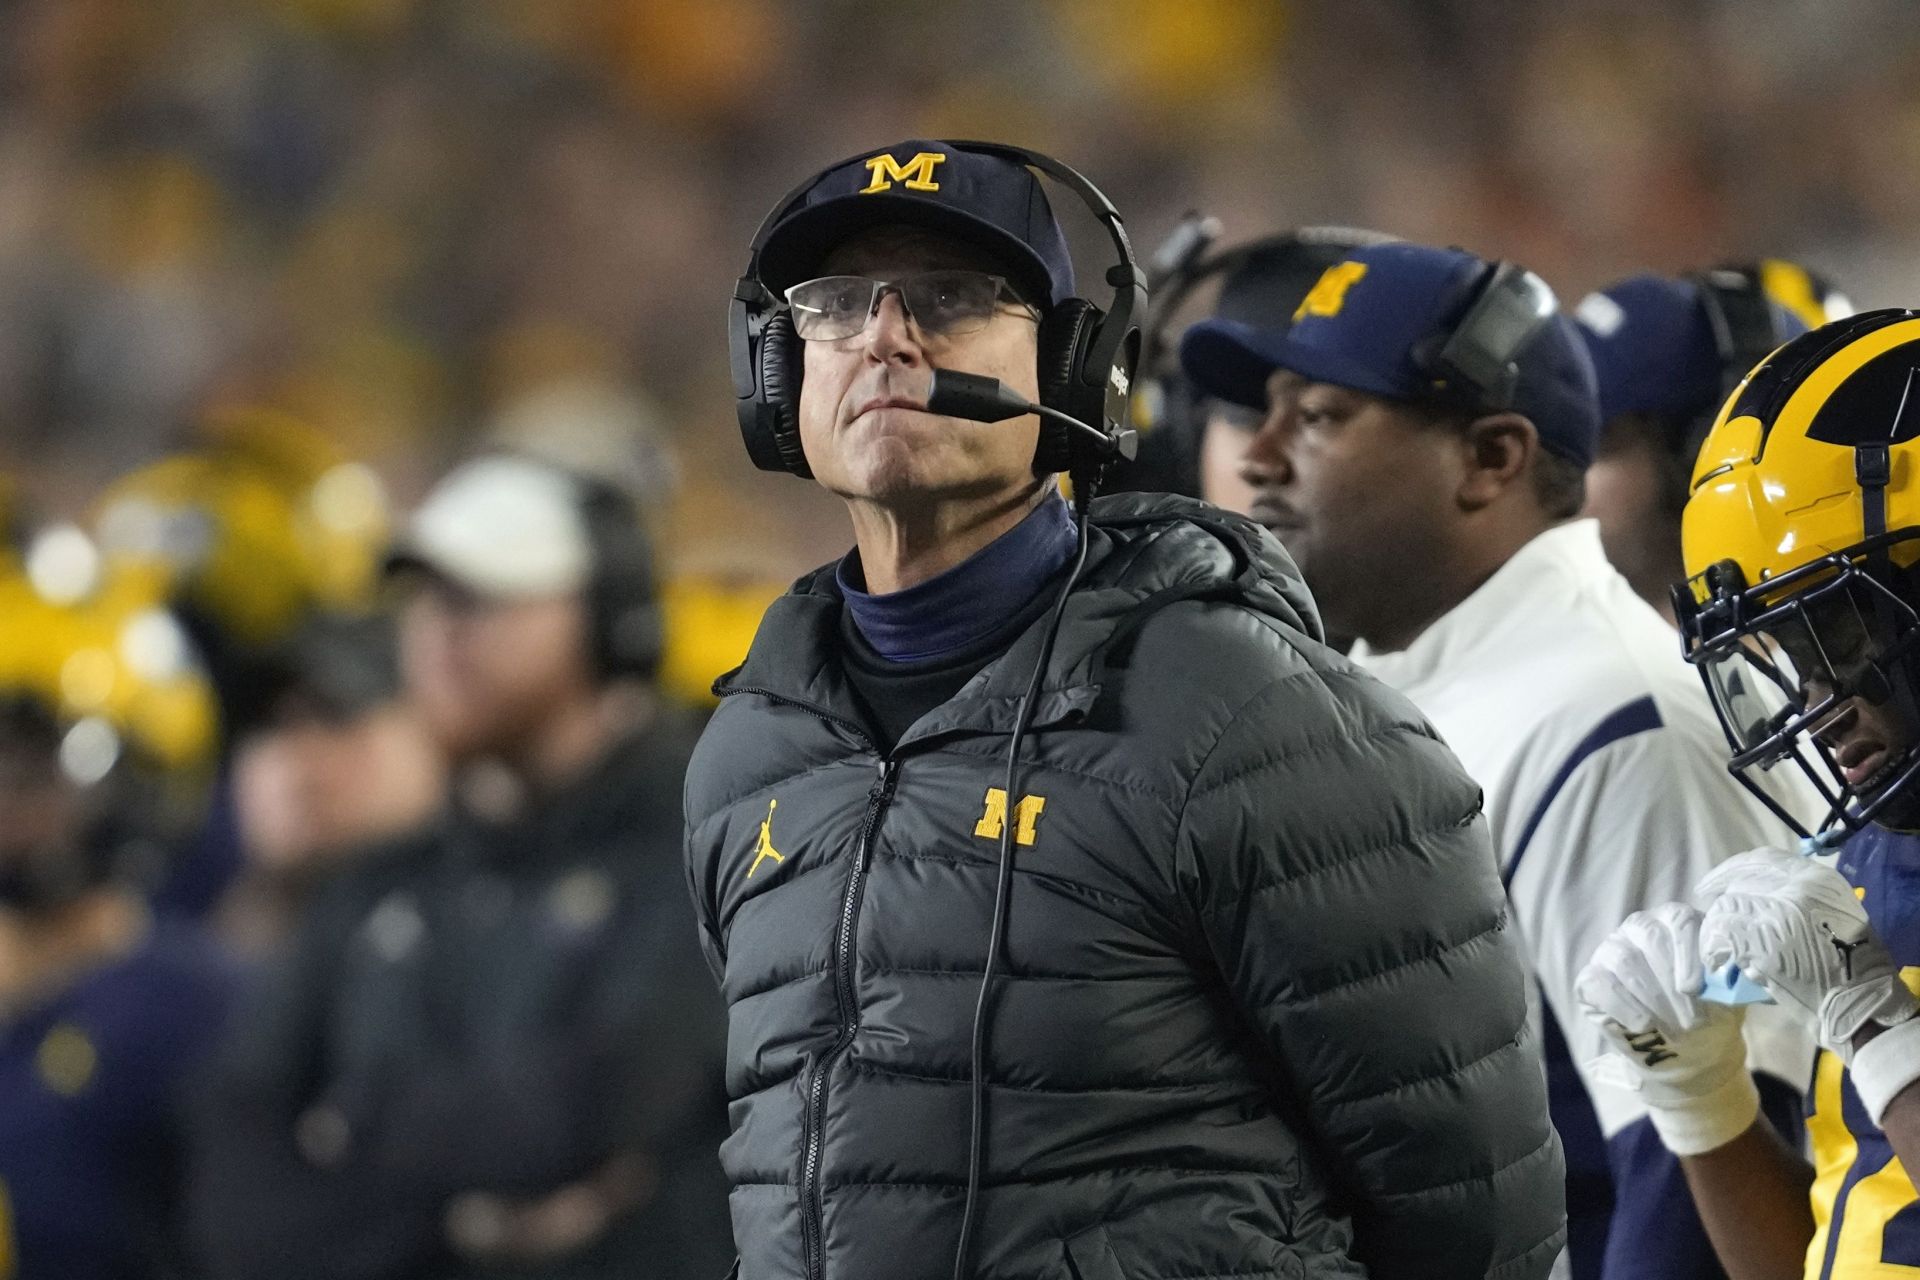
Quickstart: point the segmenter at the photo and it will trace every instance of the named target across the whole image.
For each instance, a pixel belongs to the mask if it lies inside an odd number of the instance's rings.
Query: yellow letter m
[[[1294,313],[1293,319],[1296,323],[1308,315],[1328,317],[1336,316],[1343,307],[1348,292],[1367,272],[1367,263],[1346,261],[1334,264],[1328,268],[1305,296]]]
[[[1019,799],[1015,815],[1015,841],[1020,846],[1033,847],[1037,837],[1037,823],[1046,805],[1046,797],[1038,795],[1024,795]],[[985,794],[984,814],[974,829],[975,836],[987,839],[998,840],[1002,835],[1006,818],[1007,798],[1005,789],[991,787]]]
[[[898,164],[890,154],[882,154],[864,162],[872,174],[870,184],[860,190],[860,194],[873,194],[890,190],[894,182],[899,181],[908,189],[929,192],[939,190],[939,185],[933,178],[934,169],[948,157],[943,153],[920,152],[904,165]]]

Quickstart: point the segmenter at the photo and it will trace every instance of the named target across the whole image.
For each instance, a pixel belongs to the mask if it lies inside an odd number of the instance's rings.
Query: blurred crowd
[[[308,419],[411,500],[461,442],[494,428],[592,422],[597,435],[658,432],[675,444],[686,481],[664,541],[675,554],[728,567],[760,561],[788,577],[840,550],[833,507],[752,476],[732,445],[719,314],[754,224],[780,191],[810,166],[898,136],[999,136],[1073,159],[1114,198],[1147,248],[1191,206],[1210,210],[1238,237],[1311,222],[1362,225],[1531,263],[1569,297],[1635,270],[1779,253],[1862,284],[1863,306],[1911,294],[1920,160],[1920,43],[1899,0],[1579,1],[1536,11],[1495,1],[989,0],[960,7],[861,0],[7,0],[0,18],[0,456],[55,513],[72,513],[108,477],[167,448],[209,403],[265,403]]]
[[[9,692],[0,756],[4,903],[61,923],[0,928],[0,1074],[37,1101],[0,1113],[0,1147],[82,1149],[0,1182],[0,1251],[14,1218],[46,1224],[40,1247],[180,1276],[719,1276],[731,1254],[715,1150],[726,1131],[718,1002],[687,927],[677,779],[716,675],[739,660],[767,598],[847,543],[838,505],[813,488],[754,474],[737,444],[720,316],[757,220],[787,185],[828,161],[896,136],[1007,138],[1071,160],[1111,194],[1145,249],[1200,207],[1238,238],[1314,222],[1357,224],[1530,263],[1568,299],[1630,272],[1784,255],[1833,275],[1864,306],[1920,295],[1920,39],[1905,0],[1582,0],[1528,9],[1497,0],[993,0],[953,7],[866,0],[0,0],[0,688]],[[86,1167],[131,1149],[141,1157],[120,1183],[87,1178]],[[53,856],[83,831],[84,866]]]

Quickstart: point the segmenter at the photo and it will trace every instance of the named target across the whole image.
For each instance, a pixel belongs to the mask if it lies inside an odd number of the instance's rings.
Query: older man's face
[[[999,307],[983,328],[949,337],[927,334],[907,316],[899,294],[889,293],[861,332],[845,339],[805,342],[799,422],[803,447],[817,482],[843,498],[897,506],[944,499],[991,498],[1033,486],[1032,463],[1041,426],[1035,415],[987,424],[934,415],[922,408],[936,367],[994,377],[1030,399],[1037,399],[1036,322],[1031,312],[1010,305]],[[881,228],[848,241],[822,263],[821,275],[858,275],[888,281],[927,271],[960,269],[1005,274],[999,266],[968,245],[908,228]]]

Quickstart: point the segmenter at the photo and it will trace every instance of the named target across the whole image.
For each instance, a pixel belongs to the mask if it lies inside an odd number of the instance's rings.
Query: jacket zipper
[[[879,764],[879,777],[869,792],[866,813],[856,854],[843,895],[834,948],[835,990],[840,1027],[834,1044],[812,1064],[804,1126],[804,1160],[801,1183],[802,1225],[809,1280],[825,1280],[823,1237],[824,1209],[819,1173],[825,1115],[827,1074],[836,1057],[850,1045],[858,1025],[853,956],[853,935],[861,903],[864,880],[879,819],[893,794],[898,762],[884,757]]]
[[[853,932],[857,919],[875,830],[894,789],[898,762],[882,755],[877,780],[869,790],[868,803],[855,858],[843,896],[834,947],[835,991],[840,1028],[834,1044],[814,1062],[809,1074],[806,1111],[803,1116],[804,1158],[800,1190],[803,1246],[809,1280],[825,1280],[823,1237],[824,1206],[819,1173],[825,1114],[826,1076],[833,1062],[851,1042],[858,1025],[853,967]],[[735,686],[720,695],[754,694],[808,713],[849,733],[880,754],[865,725],[814,704],[754,686]]]

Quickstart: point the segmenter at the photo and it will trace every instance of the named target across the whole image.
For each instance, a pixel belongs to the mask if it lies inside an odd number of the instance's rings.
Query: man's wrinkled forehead
[[[965,269],[1007,275],[1007,265],[976,244],[922,228],[901,224],[881,226],[857,234],[832,250],[822,261],[821,272],[830,275],[847,274],[886,278],[922,271]]]

